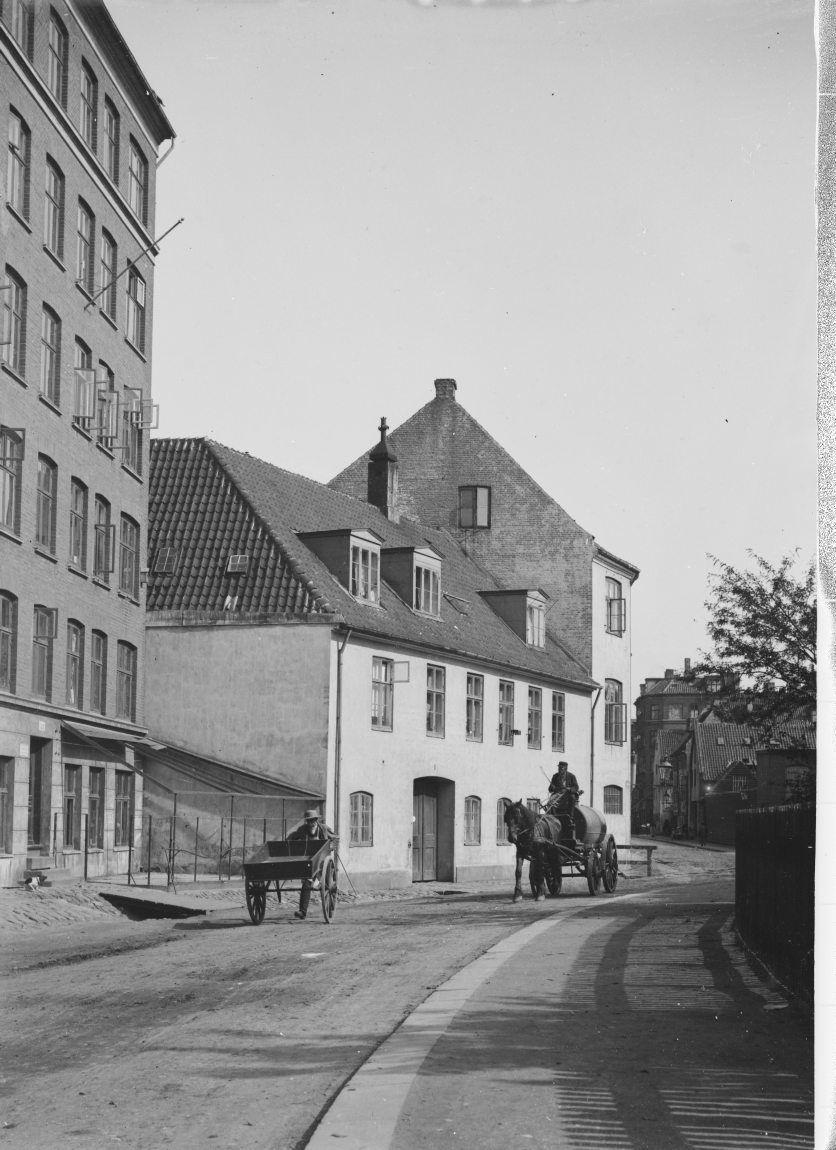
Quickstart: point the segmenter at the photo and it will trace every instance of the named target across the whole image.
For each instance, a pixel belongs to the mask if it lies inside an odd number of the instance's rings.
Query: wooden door
[[[436,880],[437,854],[437,797],[435,791],[416,783],[414,794],[413,853],[413,881],[432,881]]]
[[[32,738],[30,744],[28,811],[28,848],[39,849],[44,853],[48,853],[49,845],[49,824],[52,748],[51,741]]]

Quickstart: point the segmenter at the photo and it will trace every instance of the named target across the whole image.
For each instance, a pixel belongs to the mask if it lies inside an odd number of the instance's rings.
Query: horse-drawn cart
[[[607,825],[601,814],[591,808],[579,805],[574,810],[574,838],[571,828],[562,818],[535,813],[520,801],[507,807],[505,817],[509,841],[515,844],[517,852],[514,899],[522,898],[521,881],[522,862],[527,858],[530,862],[530,883],[535,897],[541,897],[544,884],[552,896],[560,895],[564,876],[578,875],[586,878],[590,895],[597,895],[603,887],[609,894],[615,890],[618,877],[618,854],[614,836],[607,833]]]
[[[298,839],[265,841],[244,865],[246,903],[252,922],[257,925],[263,921],[266,910],[267,896],[273,883],[278,902],[282,902],[283,893],[301,890],[304,881],[311,881],[313,892],[319,891],[325,923],[331,922],[337,903],[337,839],[335,835],[331,840],[324,843],[316,839]],[[301,881],[299,886],[289,886],[293,881]]]

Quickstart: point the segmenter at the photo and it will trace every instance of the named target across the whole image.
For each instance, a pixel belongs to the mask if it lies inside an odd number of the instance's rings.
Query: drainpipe
[[[335,834],[340,835],[340,799],[341,767],[341,731],[342,709],[342,656],[351,634],[351,629],[349,628],[337,649],[337,665],[335,723],[334,765],[334,806],[333,827]]]
[[[595,711],[603,689],[599,687],[591,709],[591,728],[590,733],[591,737],[590,752],[590,789],[589,806],[594,808],[594,773],[595,751]]]

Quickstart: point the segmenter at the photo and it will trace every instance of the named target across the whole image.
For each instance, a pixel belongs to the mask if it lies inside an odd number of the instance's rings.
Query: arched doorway
[[[435,777],[415,778],[413,789],[413,833],[412,842],[413,882],[442,881],[454,881],[454,863],[453,858],[454,836],[455,785],[452,781]]]

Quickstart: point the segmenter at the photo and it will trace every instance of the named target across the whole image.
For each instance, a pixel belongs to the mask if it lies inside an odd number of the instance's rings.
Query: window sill
[[[85,285],[78,280],[74,280],[77,289],[88,302],[90,304],[95,302],[94,297]]]
[[[115,319],[104,309],[100,307],[100,315],[114,331],[118,331],[118,325]]]
[[[109,448],[98,440],[96,440],[96,445],[97,449],[110,459],[113,460],[115,457],[114,452]]]
[[[446,734],[442,733],[427,731],[426,736],[430,738],[440,739],[444,739]]]
[[[24,216],[22,216],[12,204],[7,201],[6,204],[6,208],[12,215],[25,229],[30,234],[32,234],[32,228]]]
[[[62,851],[63,856],[77,856],[82,854],[81,849],[77,847],[67,847],[65,846]]]
[[[349,843],[349,849],[369,849],[373,847],[374,843]]]
[[[62,413],[60,409],[54,401],[42,393],[39,393],[39,401],[54,413],[60,417]]]
[[[44,244],[43,246],[43,250],[62,272],[66,272],[66,267],[62,260],[60,255]]]
[[[86,580],[88,576],[84,569],[71,563],[68,563],[68,571],[76,576],[77,576]]]
[[[73,429],[89,442],[92,442],[92,435],[80,424],[75,420],[73,420],[72,425]]]
[[[148,361],[146,356],[143,351],[139,348],[125,335],[125,342],[131,349],[142,361],[142,362],[147,364]]]
[[[4,361],[0,362],[0,368],[9,375],[22,386],[26,388],[28,386],[25,380],[17,371]]]
[[[56,556],[52,553],[47,551],[37,544],[34,548],[35,553],[53,563],[57,564],[58,560]]]
[[[466,741],[472,743],[479,744],[483,743],[483,737],[479,736],[474,736],[466,735]]]
[[[97,586],[109,591],[111,590],[110,584],[99,576],[94,575],[92,578],[93,583]]]
[[[372,726],[371,728],[372,732],[377,733],[392,733],[394,727],[390,726]]]
[[[132,603],[134,606],[140,606],[140,600],[132,595],[131,593],[127,592],[122,589],[118,589],[117,593],[118,597]]]
[[[539,751],[538,752],[542,750],[542,745],[540,744],[537,745],[527,744],[527,750]]]
[[[10,541],[18,544],[22,544],[22,539],[16,534],[9,529],[1,525],[0,526],[0,536]]]
[[[122,470],[130,476],[136,481],[141,484],[145,483],[141,473],[128,464],[123,462],[122,465]]]

